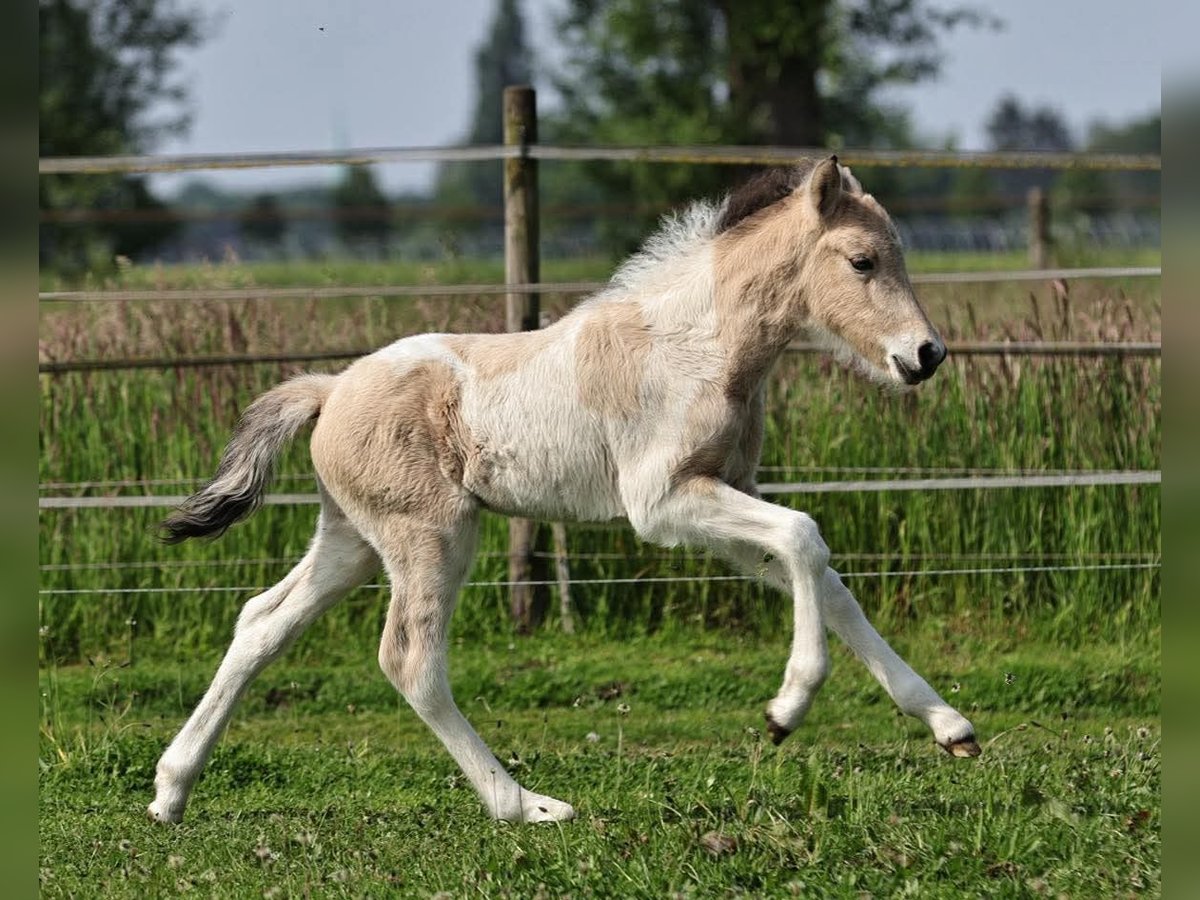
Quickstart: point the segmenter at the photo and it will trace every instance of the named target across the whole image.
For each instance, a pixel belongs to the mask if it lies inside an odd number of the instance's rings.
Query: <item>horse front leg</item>
[[[955,757],[972,757],[981,755],[972,724],[948,703],[888,645],[866,618],[860,606],[834,570],[830,568],[825,571],[822,586],[822,607],[827,623],[863,662],[871,673],[903,712],[923,722],[930,730],[939,746]]]
[[[758,499],[717,480],[696,478],[675,489],[669,496],[630,521],[643,537],[671,547],[680,543],[711,548],[731,559],[747,553],[754,561],[770,557],[778,585],[793,597],[793,634],[791,648],[781,688],[766,708],[767,728],[776,744],[801,724],[827,675],[829,666],[822,611],[822,590],[829,552],[811,516]]]
[[[861,608],[836,571],[827,567],[821,577],[820,598],[823,623],[849,646],[903,712],[920,720],[929,728],[939,746],[955,757],[979,756],[980,752],[972,724],[952,707],[918,674],[903,660],[869,622]],[[788,570],[777,560],[763,562],[763,558],[753,545],[743,544],[734,548],[728,560],[741,570],[762,576],[777,589],[789,591]],[[774,742],[779,744],[790,733],[772,726],[772,708],[768,707],[768,729]]]

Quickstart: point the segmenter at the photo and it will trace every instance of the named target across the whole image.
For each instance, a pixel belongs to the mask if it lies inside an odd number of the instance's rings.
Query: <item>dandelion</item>
[[[1016,679],[1016,675],[1012,673],[1005,673],[1004,680],[1006,685],[1011,685],[1015,683]]]
[[[621,716],[626,716],[630,713],[631,709],[630,705],[626,703],[622,703],[617,706],[617,711]]]
[[[1082,738],[1083,743],[1089,745],[1093,742],[1093,738],[1089,734],[1085,734]]]
[[[601,739],[599,734],[593,731],[585,735],[585,740],[590,743],[596,743]]]
[[[1139,727],[1136,732],[1136,736],[1137,736],[1139,740],[1146,740],[1150,736],[1150,732],[1148,728],[1144,727]]]
[[[951,687],[951,693],[956,693],[960,692],[961,688],[961,684],[955,681]]]
[[[266,845],[261,840],[254,849],[254,854],[262,864],[266,865],[273,862],[278,858],[277,854]]]

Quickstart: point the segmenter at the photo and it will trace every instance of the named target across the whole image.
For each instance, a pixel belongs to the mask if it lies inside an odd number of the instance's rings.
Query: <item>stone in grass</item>
[[[736,838],[711,831],[701,836],[699,840],[700,845],[710,854],[717,857],[735,852],[738,846]]]

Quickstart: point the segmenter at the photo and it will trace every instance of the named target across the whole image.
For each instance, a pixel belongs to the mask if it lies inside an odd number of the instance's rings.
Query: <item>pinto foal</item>
[[[543,331],[497,335],[424,335],[406,338],[357,361],[338,375],[300,375],[256,399],[244,413],[212,480],[163,523],[167,541],[218,534],[255,509],[268,483],[277,452],[307,423],[315,420],[310,446],[322,503],[316,533],[305,556],[282,581],[245,604],[232,643],[207,693],[158,763],[151,817],[178,823],[191,789],[247,684],[325,610],[384,567],[393,589],[378,658],[383,671],[453,756],[494,818],[527,822],[570,819],[575,813],[568,803],[526,791],[506,772],[456,706],[447,678],[447,627],[460,588],[472,564],[480,509],[549,520],[628,523],[646,541],[709,548],[745,571],[758,572],[794,598],[794,637],[781,689],[765,708],[768,731],[777,744],[801,723],[828,671],[826,627],[851,646],[902,710],[926,723],[937,743],[956,757],[979,754],[972,727],[887,645],[828,563],[829,551],[810,516],[760,500],[754,483],[763,436],[764,384],[773,365],[794,339],[807,336],[879,382],[912,385],[931,377],[947,353],[910,287],[896,230],[883,209],[834,158],[762,174],[718,205],[698,204],[671,221],[617,271],[607,288]]]

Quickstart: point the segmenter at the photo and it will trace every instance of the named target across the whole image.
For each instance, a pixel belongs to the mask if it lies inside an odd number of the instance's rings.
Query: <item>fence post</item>
[[[539,258],[537,161],[522,154],[504,160],[505,275],[507,284],[534,283],[539,280]],[[509,520],[508,580],[514,583],[510,585],[510,611],[517,629],[525,633],[533,627],[535,615],[533,585],[515,583],[529,581],[533,573],[533,554],[537,526],[533,520],[514,518]],[[537,141],[536,101],[534,89],[528,86],[508,86],[503,93],[504,144],[524,148]],[[536,330],[539,326],[539,299],[537,294],[508,293],[506,299],[507,331]]]
[[[1029,217],[1029,259],[1031,267],[1035,269],[1042,269],[1047,267],[1049,259],[1049,204],[1047,194],[1038,186],[1028,189],[1027,202]]]

